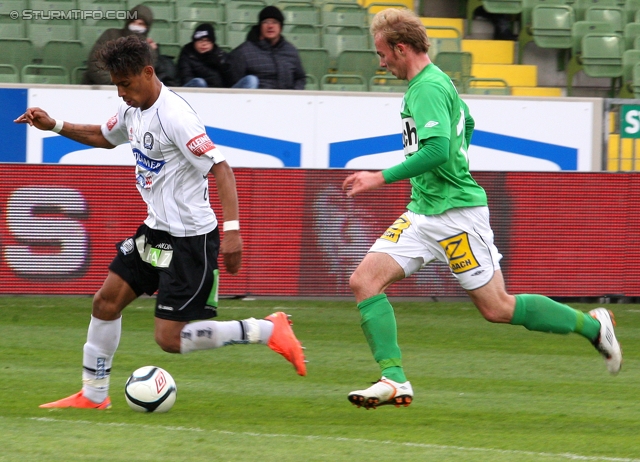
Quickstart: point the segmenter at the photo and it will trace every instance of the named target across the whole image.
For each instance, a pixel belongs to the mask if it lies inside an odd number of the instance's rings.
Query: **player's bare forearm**
[[[239,219],[239,209],[235,178],[232,169],[225,160],[213,166],[211,170],[215,178],[219,199],[221,203],[224,221],[226,222]],[[239,230],[229,230],[224,233],[221,244],[220,251],[223,256],[225,268],[231,274],[237,274],[241,268],[242,258],[242,239]]]
[[[66,122],[65,121],[60,134],[73,140],[90,146],[110,149],[114,147],[113,145],[106,140],[102,133],[100,125],[78,124]]]
[[[93,147],[110,148],[115,147],[105,139],[101,131],[100,125],[76,124],[68,122],[64,122],[59,134],[76,141]],[[26,124],[37,128],[44,131],[52,130],[56,124],[56,120],[50,117],[47,112],[37,107],[27,108],[24,114],[14,120],[15,123]]]

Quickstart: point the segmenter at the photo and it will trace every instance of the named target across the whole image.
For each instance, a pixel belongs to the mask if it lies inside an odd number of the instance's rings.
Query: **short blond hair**
[[[414,51],[419,52],[427,53],[429,49],[430,45],[425,28],[417,15],[409,9],[387,8],[377,13],[374,17],[370,27],[370,31],[373,36],[381,35],[390,47],[394,48],[397,44],[402,43],[411,47]]]

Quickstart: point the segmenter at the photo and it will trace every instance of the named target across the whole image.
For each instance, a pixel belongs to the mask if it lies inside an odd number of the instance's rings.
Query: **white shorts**
[[[494,236],[490,224],[488,207],[469,207],[449,210],[439,215],[427,216],[408,211],[396,220],[373,245],[369,251],[389,254],[404,270],[405,276],[409,276],[435,259],[448,264],[451,272],[465,290],[474,290],[486,285],[500,267],[499,261],[502,257],[493,242]]]

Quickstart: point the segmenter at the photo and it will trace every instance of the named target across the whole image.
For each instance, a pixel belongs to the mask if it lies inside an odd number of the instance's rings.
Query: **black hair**
[[[151,49],[145,39],[141,38],[135,34],[106,42],[104,46],[97,51],[98,65],[100,69],[105,70],[113,74],[128,76],[136,75],[140,74],[145,67],[152,65]]]

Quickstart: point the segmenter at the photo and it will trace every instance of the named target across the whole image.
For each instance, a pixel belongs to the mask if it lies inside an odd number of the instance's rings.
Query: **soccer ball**
[[[169,411],[175,403],[176,399],[177,388],[174,380],[168,372],[161,368],[154,366],[144,366],[134,371],[128,379],[125,386],[125,397],[127,402],[132,409],[139,412],[150,412],[163,413]]]

